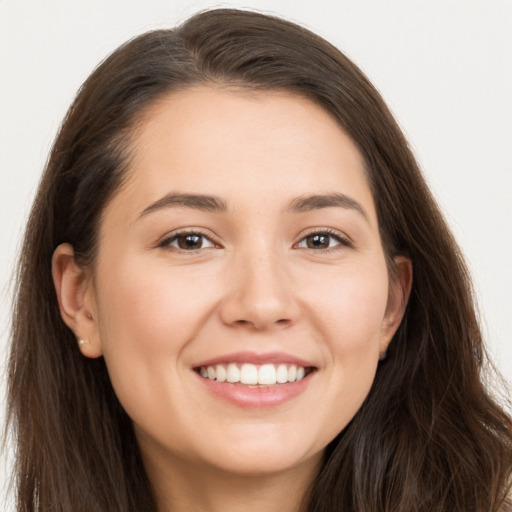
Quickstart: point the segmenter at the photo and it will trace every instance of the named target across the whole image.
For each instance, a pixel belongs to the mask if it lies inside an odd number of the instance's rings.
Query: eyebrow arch
[[[140,218],[150,213],[164,208],[173,207],[182,207],[196,209],[209,212],[217,212],[219,213],[227,211],[227,205],[223,200],[217,197],[208,195],[198,194],[169,193],[156,201],[147,207],[140,213],[139,218]]]
[[[363,207],[358,202],[342,193],[331,193],[327,194],[321,194],[298,197],[291,202],[287,210],[293,213],[300,213],[324,208],[337,207],[354,210],[361,214],[369,222],[369,218]]]
[[[228,209],[227,204],[221,199],[215,196],[199,194],[173,193],[169,193],[148,206],[140,213],[139,218],[158,210],[170,207],[182,207],[196,209],[203,211],[217,213],[225,213]],[[292,213],[301,213],[318,209],[333,207],[338,207],[355,210],[359,213],[369,222],[368,215],[359,203],[342,193],[331,193],[329,194],[318,194],[298,197],[289,204],[287,210]]]

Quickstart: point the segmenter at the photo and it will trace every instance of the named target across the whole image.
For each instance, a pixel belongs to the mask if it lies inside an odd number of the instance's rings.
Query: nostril
[[[234,324],[245,327],[248,327],[255,330],[259,330],[263,328],[268,327],[272,325],[280,327],[286,327],[292,323],[291,319],[279,319],[274,322],[270,322],[254,320],[247,320],[241,319],[234,322]]]
[[[250,325],[253,323],[247,320],[239,319],[241,320],[236,320],[234,323],[238,325],[244,325],[242,326]]]

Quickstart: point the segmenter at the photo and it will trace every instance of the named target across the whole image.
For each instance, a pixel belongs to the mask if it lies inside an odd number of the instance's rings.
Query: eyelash
[[[334,240],[338,243],[332,247],[315,249],[306,247],[300,247],[302,248],[324,253],[334,251],[342,247],[353,247],[352,243],[338,232],[329,228],[317,230],[304,234],[298,243],[295,247],[304,242],[307,238],[315,235],[326,236]],[[204,249],[213,247],[201,247],[198,249],[189,249],[191,250],[171,246],[172,243],[177,241],[181,237],[185,237],[194,235],[204,240],[208,240],[213,246],[218,246],[218,244],[205,234],[195,230],[183,230],[185,231],[180,231],[164,239],[158,246],[165,249],[174,250],[184,253],[194,254]]]
[[[337,243],[335,246],[326,248],[316,249],[309,248],[305,247],[306,249],[310,249],[315,251],[324,253],[333,251],[338,250],[341,248],[354,247],[350,240],[339,232],[335,230],[328,228],[323,228],[325,229],[314,230],[307,233],[303,235],[299,242],[299,244],[306,240],[309,237],[316,235],[323,235],[335,240]]]
[[[189,250],[178,247],[172,247],[171,244],[176,241],[181,237],[193,236],[194,235],[204,240],[208,240],[213,246],[219,246],[210,237],[204,234],[197,230],[183,230],[175,233],[169,237],[165,238],[158,246],[167,249],[172,250],[176,250],[183,253],[189,253],[194,254],[205,248],[193,249]]]

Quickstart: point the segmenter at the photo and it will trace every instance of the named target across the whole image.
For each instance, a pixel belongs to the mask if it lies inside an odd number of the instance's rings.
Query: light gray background
[[[41,172],[57,128],[78,87],[102,58],[127,39],[149,29],[173,26],[197,10],[215,6],[246,7],[280,15],[300,23],[327,38],[357,62],[381,92],[401,124],[463,250],[473,275],[491,353],[505,377],[512,383],[512,35],[512,0],[267,0],[253,0],[225,2],[170,0],[31,0],[0,0],[0,373],[0,403],[4,403],[4,379],[12,270],[20,237]],[[0,510],[13,510],[11,505],[2,505],[10,460],[4,453],[0,465]]]

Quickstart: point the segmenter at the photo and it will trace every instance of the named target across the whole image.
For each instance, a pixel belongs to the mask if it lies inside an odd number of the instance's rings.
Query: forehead
[[[131,195],[131,201],[141,207],[168,192],[201,193],[222,197],[232,206],[264,202],[267,209],[272,198],[275,204],[306,194],[337,192],[353,195],[367,206],[371,217],[375,217],[372,196],[365,177],[363,160],[356,146],[331,115],[307,98],[287,92],[267,92],[197,87],[168,94],[147,109],[132,137],[132,159],[128,174],[127,185],[120,194]]]

